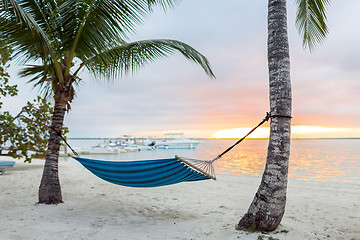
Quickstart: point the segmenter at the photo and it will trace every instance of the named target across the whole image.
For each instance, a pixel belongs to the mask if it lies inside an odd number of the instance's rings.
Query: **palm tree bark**
[[[267,159],[266,165],[262,180],[254,199],[249,208],[247,213],[243,216],[236,227],[239,230],[245,230],[252,226],[262,230],[269,231],[275,230],[279,224],[283,216],[285,211],[287,184],[290,149],[291,104],[292,100],[291,91],[290,70],[289,49],[287,33],[286,0],[269,0],[268,5],[268,59],[270,95],[270,109],[271,113],[270,134]]]
[[[39,189],[39,203],[51,204],[55,204],[62,203],[62,199],[61,188],[59,180],[58,171],[58,159],[61,139],[58,133],[62,133],[61,132],[63,125],[64,117],[66,110],[66,101],[55,101],[54,111],[53,115],[49,141],[43,173],[41,183]]]

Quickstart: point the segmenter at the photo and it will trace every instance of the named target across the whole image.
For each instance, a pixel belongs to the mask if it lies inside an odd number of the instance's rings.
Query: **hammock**
[[[216,179],[213,168],[209,161],[204,161],[193,159],[186,160],[177,156],[175,158],[167,159],[146,160],[138,161],[105,161],[89,159],[77,157],[73,157],[92,173],[102,179],[112,183],[130,187],[139,187],[143,188],[152,187],[156,187],[174,184],[182,182],[187,182],[211,179],[217,180]],[[192,164],[187,161],[194,160]]]
[[[76,153],[59,133],[58,134],[72,151],[76,155],[75,159],[91,172],[100,178],[109,182],[120,185],[131,187],[139,187],[143,188],[152,187],[156,187],[184,182],[188,182],[213,179],[216,180],[216,178],[212,163],[220,158],[238,144],[242,141],[256,129],[271,117],[268,112],[266,116],[255,128],[253,128],[250,132],[212,160],[201,160],[175,156],[175,158],[137,161],[106,161],[82,158]]]

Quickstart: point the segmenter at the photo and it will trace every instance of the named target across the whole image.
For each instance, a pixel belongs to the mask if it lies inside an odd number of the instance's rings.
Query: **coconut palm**
[[[270,135],[266,165],[262,180],[257,192],[247,212],[241,219],[236,227],[238,229],[247,229],[250,227],[255,227],[262,230],[269,231],[275,230],[279,224],[285,212],[288,168],[289,163],[290,147],[291,108],[292,102],[290,74],[290,66],[289,49],[287,33],[287,23],[286,0],[269,0],[268,5],[268,57],[269,79],[269,91],[271,120],[270,127]],[[303,46],[312,50],[323,41],[327,33],[325,10],[330,1],[326,0],[296,0],[298,8],[297,15],[296,24],[303,39]]]
[[[114,79],[120,77],[124,74],[135,71],[145,64],[174,53],[179,52],[188,59],[200,65],[210,77],[214,76],[207,60],[204,56],[188,45],[179,41],[164,39],[128,42],[128,34],[135,32],[135,27],[143,21],[143,17],[150,13],[153,6],[157,4],[162,5],[164,9],[173,5],[177,0],[129,0],[125,1],[117,0],[1,0],[0,11],[0,33],[6,37],[14,51],[14,57],[24,64],[21,75],[25,77],[31,76],[31,81],[47,95],[52,95],[55,103],[45,164],[39,191],[39,203],[53,204],[62,203],[61,189],[58,176],[58,159],[60,143],[60,134],[63,124],[65,112],[70,109],[70,105],[75,95],[75,87],[81,80],[79,76],[80,71],[85,68],[98,79]]]

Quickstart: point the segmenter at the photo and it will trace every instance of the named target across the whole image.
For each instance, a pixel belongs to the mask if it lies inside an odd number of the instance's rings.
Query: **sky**
[[[139,137],[155,136],[160,138],[166,133],[182,132],[188,137],[210,138],[214,137],[221,138],[228,137],[238,138],[261,121],[269,110],[267,55],[267,1],[230,0],[226,1],[190,0],[183,0],[176,7],[165,12],[157,7],[131,37],[131,41],[142,39],[174,39],[187,43],[207,57],[217,78],[210,79],[199,66],[187,60],[179,53],[147,65],[136,73],[109,81],[95,79],[85,71],[81,72],[82,83],[72,104],[71,111],[65,116],[65,125],[71,130],[67,137],[116,137],[126,134]],[[296,7],[294,1],[288,1],[288,22],[293,100],[292,138],[344,137],[360,137],[360,33],[358,29],[360,22],[360,0],[332,1],[327,13],[329,30],[329,34],[324,43],[311,53],[302,47],[302,41],[295,27]],[[16,98],[5,99],[3,109],[17,112],[26,101],[36,97],[38,91],[15,74],[22,66],[12,65],[10,71],[13,83],[19,85],[20,92]],[[258,129],[251,137],[265,138],[269,132],[269,123],[265,123],[264,128]]]

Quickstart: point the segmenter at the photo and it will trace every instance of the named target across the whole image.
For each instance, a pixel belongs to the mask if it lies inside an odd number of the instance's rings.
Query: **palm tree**
[[[136,25],[141,23],[144,16],[150,13],[153,6],[159,3],[165,9],[172,6],[178,0],[129,0],[125,1],[115,0],[0,0],[0,31],[7,39],[14,51],[14,57],[20,60],[25,65],[21,72],[21,76],[32,77],[30,81],[40,88],[47,96],[52,95],[55,103],[46,158],[41,182],[39,190],[39,203],[53,204],[62,203],[61,189],[58,176],[58,159],[60,143],[60,134],[63,124],[65,112],[70,109],[70,105],[75,95],[74,86],[80,82],[79,73],[85,67],[94,77],[107,79],[116,78],[131,71],[135,71],[145,64],[179,51],[188,59],[200,65],[210,77],[214,77],[208,61],[204,56],[188,45],[179,41],[164,39],[127,42],[129,33],[134,32]]]
[[[270,124],[270,135],[266,165],[262,180],[257,192],[247,212],[241,219],[236,227],[239,230],[245,230],[251,227],[267,231],[274,231],[280,223],[285,211],[288,168],[289,163],[290,147],[291,108],[292,102],[290,74],[290,66],[289,49],[287,33],[287,23],[286,0],[269,0],[268,5],[268,57],[271,123]],[[325,10],[329,2],[328,0],[296,0],[298,7],[296,24],[303,39],[303,45],[311,50],[324,40],[327,33]]]

